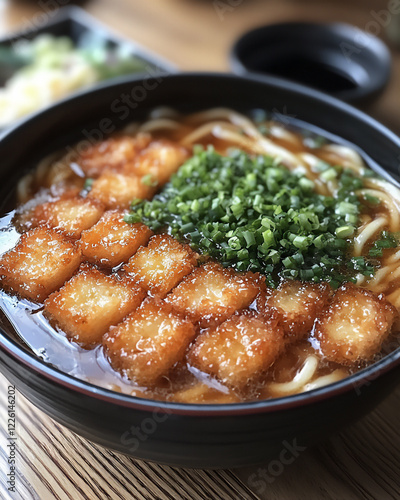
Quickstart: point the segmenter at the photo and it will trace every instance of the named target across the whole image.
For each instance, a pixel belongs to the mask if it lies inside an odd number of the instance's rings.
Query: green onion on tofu
[[[355,281],[355,276],[360,272],[370,276],[375,269],[363,258],[349,259],[349,251],[358,222],[362,205],[356,193],[363,185],[363,181],[349,170],[323,164],[327,182],[335,177],[338,187],[336,198],[315,193],[313,182],[300,173],[290,171],[273,158],[266,156],[252,156],[240,151],[233,151],[227,156],[220,155],[210,147],[206,151],[196,147],[193,157],[187,161],[156,196],[150,201],[135,202],[125,220],[131,223],[142,221],[155,231],[166,229],[175,237],[187,241],[198,251],[240,271],[248,270],[261,272],[265,275],[270,286],[275,286],[283,278],[316,282],[327,281],[336,286],[345,281]]]

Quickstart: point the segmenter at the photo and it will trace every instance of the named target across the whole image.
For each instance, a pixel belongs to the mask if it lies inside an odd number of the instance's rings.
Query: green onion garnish
[[[252,156],[240,151],[231,151],[228,156],[222,156],[210,148],[195,148],[194,156],[187,161],[155,197],[150,201],[145,200],[132,206],[131,213],[124,218],[128,222],[142,221],[155,231],[167,228],[172,235],[191,244],[194,249],[240,271],[249,270],[263,272],[269,285],[275,286],[281,278],[306,280],[314,282],[327,281],[336,286],[345,281],[352,281],[359,272],[369,276],[373,274],[374,268],[364,257],[351,259],[349,255],[353,235],[359,221],[361,202],[356,192],[363,186],[363,181],[350,170],[320,162],[317,169],[325,175],[326,180],[335,179],[337,186],[337,194],[335,198],[318,194],[313,189],[315,184],[299,172],[291,172],[276,159],[265,156]]]

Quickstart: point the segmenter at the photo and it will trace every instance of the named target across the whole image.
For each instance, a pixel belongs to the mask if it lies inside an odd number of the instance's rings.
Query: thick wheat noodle
[[[359,286],[363,285],[366,282],[367,278],[367,277],[360,273],[356,277],[356,283],[354,283],[358,286]]]
[[[195,124],[218,120],[225,120],[229,122],[234,123],[243,122],[246,118],[246,117],[228,108],[218,107],[207,110],[191,114],[186,120],[187,123]]]
[[[394,269],[393,273],[390,277],[390,283],[400,278],[400,267],[397,267],[397,269]]]
[[[162,129],[175,130],[181,128],[182,124],[174,120],[166,118],[158,118],[145,122],[139,129],[140,132],[151,132]]]
[[[249,119],[239,114],[223,108],[218,108],[210,111],[198,114],[193,117],[193,121],[197,121],[199,118],[217,120],[201,126],[184,138],[181,142],[185,145],[189,145],[194,143],[209,134],[211,134],[219,138],[227,141],[231,141],[236,145],[258,154],[265,154],[278,157],[290,167],[297,167],[301,161],[292,153],[286,149],[265,138]],[[253,142],[241,134],[241,132],[252,138]],[[231,123],[219,121],[224,118]],[[258,143],[253,143],[255,138]]]
[[[380,217],[377,219],[373,220],[366,225],[356,237],[354,241],[354,247],[353,252],[356,257],[362,255],[364,247],[369,240],[375,235],[386,227],[388,223],[386,217]]]
[[[31,196],[31,189],[35,184],[40,185],[53,166],[57,160],[61,158],[60,152],[56,152],[45,157],[38,165],[34,171],[29,173],[20,179],[17,185],[17,189],[16,191],[18,203],[26,203]]]
[[[390,231],[395,232],[400,224],[400,206],[397,206],[393,198],[386,193],[382,191],[375,189],[362,189],[359,193],[364,197],[367,195],[375,197],[380,200],[380,204],[385,206],[387,210],[389,217],[388,224]],[[400,196],[400,191],[398,191],[397,195]]]
[[[399,275],[400,268],[395,264],[390,265],[392,266],[385,266],[381,268],[376,272],[374,277],[368,284],[369,289],[376,293],[381,293],[385,291],[390,283]],[[383,279],[386,282],[382,283]],[[394,273],[391,275],[392,271]]]
[[[124,134],[135,136],[138,131],[140,124],[136,122],[132,122],[123,129],[123,134]]]
[[[35,171],[35,180],[39,185],[47,175],[51,167],[59,162],[62,162],[63,158],[59,151],[55,153],[48,156],[40,162]]]
[[[270,135],[278,139],[282,139],[290,143],[295,146],[299,146],[299,139],[297,135],[291,132],[285,128],[281,126],[276,124],[272,124],[269,129],[270,131]]]
[[[365,185],[370,188],[375,189],[379,189],[391,195],[394,204],[399,212],[400,210],[400,189],[394,185],[387,181],[383,179],[374,178],[370,178],[365,180]]]
[[[400,308],[400,288],[399,288],[387,296],[388,301],[392,303],[395,307]]]
[[[363,161],[361,157],[357,152],[350,148],[346,146],[334,144],[330,144],[322,147],[320,151],[325,151],[332,152],[336,154],[340,157],[346,160],[345,166],[360,174],[365,168]]]
[[[321,160],[313,154],[306,152],[308,153],[299,153],[298,156],[301,159],[307,170],[306,173],[308,178],[314,181],[315,186],[315,190],[320,194],[326,196],[332,196],[336,193],[337,189],[337,182],[334,184],[331,183],[327,184],[322,181],[318,176],[318,173],[313,171],[313,170]]]
[[[177,118],[175,119],[181,118],[181,114],[176,110],[170,107],[165,106],[161,106],[156,108],[150,113],[149,118],[151,120],[161,118],[167,118],[172,119]]]
[[[186,146],[192,145],[209,135],[214,135],[214,129],[218,126],[224,126],[233,130],[234,131],[238,130],[236,126],[230,123],[225,122],[221,121],[213,121],[208,123],[201,125],[191,132],[181,140],[181,143]]]
[[[384,261],[384,264],[387,265],[400,261],[400,250],[393,254]]]
[[[29,199],[31,195],[31,187],[35,179],[35,175],[34,173],[30,173],[21,178],[17,185],[17,189],[16,192],[19,205],[20,204],[25,204]]]
[[[308,383],[303,387],[303,391],[308,391],[316,389],[333,383],[343,379],[349,375],[342,369],[337,369],[331,373],[327,375],[321,376],[317,378],[313,381]]]
[[[280,146],[265,138],[261,139],[256,142],[240,134],[239,132],[230,130],[225,124],[217,126],[213,129],[213,135],[226,141],[231,141],[236,145],[254,153],[272,156],[278,158],[289,168],[295,168],[302,164],[302,161],[295,155],[286,149]]]
[[[230,122],[238,127],[250,137],[257,139],[262,139],[264,136],[251,120],[242,115],[236,113],[231,115]]]
[[[319,364],[319,360],[316,356],[310,355],[306,359],[301,369],[295,376],[292,381],[283,383],[279,383],[271,382],[268,386],[269,391],[275,395],[273,396],[285,395],[300,392],[303,387],[308,383],[309,383],[315,374]]]

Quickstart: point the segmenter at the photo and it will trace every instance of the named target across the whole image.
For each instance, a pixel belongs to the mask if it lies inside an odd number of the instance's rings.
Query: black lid
[[[234,44],[231,53],[231,67],[236,74],[254,73],[280,76],[319,89],[346,101],[358,101],[377,95],[385,86],[390,76],[391,58],[388,48],[380,39],[350,25],[338,23],[328,24],[298,23],[284,23],[264,26],[246,33]]]

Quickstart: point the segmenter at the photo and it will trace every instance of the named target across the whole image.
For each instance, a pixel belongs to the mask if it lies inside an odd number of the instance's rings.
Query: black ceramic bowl
[[[233,71],[239,75],[252,74],[281,76],[326,92],[348,102],[359,102],[373,99],[384,89],[390,77],[391,59],[389,49],[380,39],[354,26],[342,23],[329,23],[325,24],[294,22],[263,26],[247,32],[236,41],[232,49],[230,58]]]
[[[193,405],[157,402],[124,395],[94,386],[62,373],[34,356],[15,339],[5,333],[6,324],[4,318],[0,336],[0,370],[35,405],[66,427],[99,444],[139,458],[177,466],[211,468],[244,466],[277,456],[284,449],[291,449],[294,454],[323,439],[336,430],[365,414],[393,390],[400,378],[400,350],[395,351],[374,365],[342,381],[314,391],[284,398],[250,403],[219,405]],[[0,181],[2,199],[6,198],[16,180],[28,166],[50,151],[89,135],[98,138],[105,119],[109,118],[115,126],[122,126],[130,121],[141,119],[155,106],[166,105],[189,111],[216,106],[228,106],[244,111],[259,108],[282,113],[313,124],[353,143],[363,150],[368,161],[380,163],[387,172],[397,173],[399,165],[400,140],[387,129],[359,111],[322,94],[310,95],[309,89],[273,78],[269,81],[214,74],[180,74],[146,81],[123,80],[66,100],[34,116],[7,133],[0,141]],[[134,96],[132,109],[121,103],[121,97],[126,94]]]

